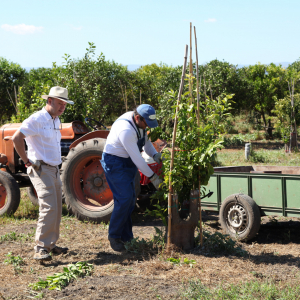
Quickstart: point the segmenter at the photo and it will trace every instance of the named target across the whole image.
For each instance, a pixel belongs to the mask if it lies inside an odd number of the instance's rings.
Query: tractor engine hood
[[[17,157],[14,150],[14,146],[12,141],[12,137],[17,130],[21,127],[21,123],[11,123],[3,125],[0,129],[0,153],[5,154],[7,158],[7,164],[12,173],[14,173],[16,164],[18,164]],[[61,123],[61,130],[62,140],[66,139],[71,140],[75,138],[75,135],[84,135],[90,131],[83,122],[79,121],[74,121],[70,123]]]

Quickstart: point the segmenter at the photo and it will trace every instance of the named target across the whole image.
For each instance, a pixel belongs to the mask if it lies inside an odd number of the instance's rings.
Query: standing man
[[[143,147],[146,153],[153,158],[157,162],[161,162],[161,153],[157,153],[151,142],[147,137],[146,128],[148,127],[153,128],[158,126],[155,111],[153,107],[147,104],[142,104],[133,111],[128,112],[119,117],[114,123],[108,136],[102,157],[101,163],[105,173],[106,178],[114,198],[114,209],[111,216],[109,228],[109,234],[108,238],[112,249],[116,251],[121,251],[125,250],[124,243],[133,239],[131,214],[135,205],[135,191],[134,180],[138,169],[149,178],[157,190],[162,180],[150,168],[140,154]]]
[[[62,183],[60,179],[60,174],[58,166],[61,164],[61,149],[60,145],[61,137],[59,116],[63,113],[66,107],[67,103],[74,104],[74,102],[68,99],[68,92],[66,88],[56,86],[51,88],[49,95],[44,95],[41,97],[47,100],[46,106],[41,110],[32,115],[24,121],[19,129],[13,136],[13,140],[15,148],[22,160],[24,161],[27,168],[27,172],[38,196],[39,208],[39,215],[35,239],[36,244],[35,249],[34,259],[39,260],[52,260],[50,253],[58,255],[67,252],[68,248],[57,247],[56,243],[59,237],[59,228],[61,219],[62,207]],[[27,154],[25,150],[24,138],[28,147]]]

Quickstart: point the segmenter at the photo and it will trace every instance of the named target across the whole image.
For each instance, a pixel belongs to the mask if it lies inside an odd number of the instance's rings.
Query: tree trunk
[[[290,149],[289,149],[291,153],[297,146],[297,136],[295,132],[292,132],[290,135]]]
[[[171,243],[184,250],[189,250],[194,248],[194,232],[199,220],[198,202],[199,196],[199,190],[194,190],[196,191],[191,191],[189,213],[188,217],[184,220],[179,216],[178,207],[178,196],[176,195],[173,196],[172,210],[171,231]]]
[[[267,132],[269,136],[270,139],[273,139],[272,132],[273,129],[271,124],[271,120],[269,118],[268,123]]]

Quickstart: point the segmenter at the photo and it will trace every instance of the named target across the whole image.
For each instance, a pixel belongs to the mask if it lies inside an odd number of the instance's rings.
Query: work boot
[[[113,238],[109,236],[108,235],[108,239],[110,242],[111,247],[114,251],[121,252],[126,250],[124,244],[124,242],[119,238]]]
[[[52,254],[54,255],[58,255],[67,253],[68,249],[67,247],[61,247],[55,246],[51,251]]]
[[[40,249],[39,251],[35,253],[33,258],[36,260],[43,261],[51,261],[52,259],[52,258],[48,251],[44,249]]]

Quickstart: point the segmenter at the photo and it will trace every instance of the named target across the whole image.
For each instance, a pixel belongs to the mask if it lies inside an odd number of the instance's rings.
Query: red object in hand
[[[25,165],[26,168],[30,167],[32,164],[29,160],[28,160],[26,164]]]
[[[155,163],[157,162],[149,164],[148,165],[152,171],[158,175],[160,175],[162,173],[161,169],[162,165],[162,161],[161,163]],[[146,185],[150,183],[150,179],[142,173],[139,170],[141,178],[140,183],[142,185]]]

